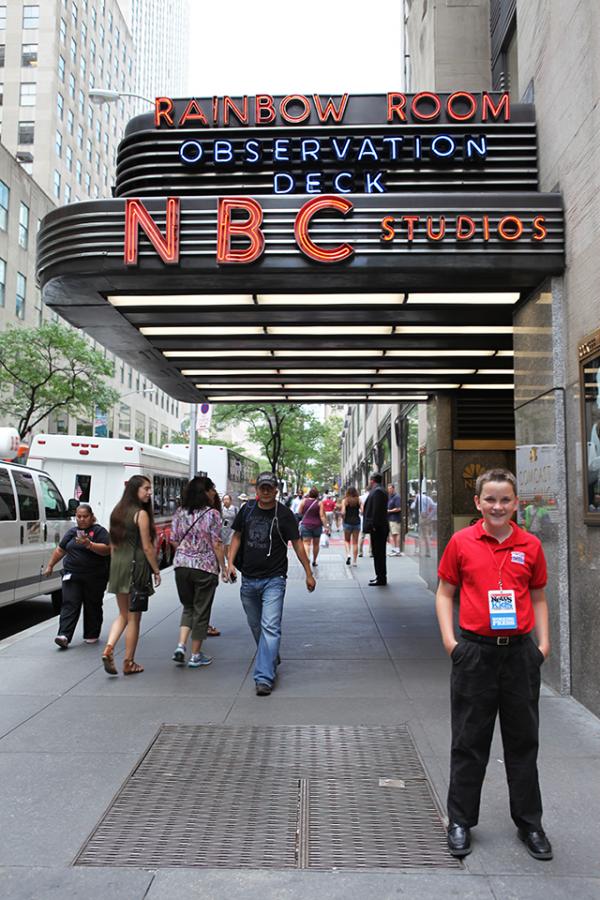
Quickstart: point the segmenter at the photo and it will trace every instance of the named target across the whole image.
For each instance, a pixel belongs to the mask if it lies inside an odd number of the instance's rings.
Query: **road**
[[[24,601],[6,606],[0,608],[0,640],[13,635],[41,622],[48,620],[54,616],[49,596],[43,595],[36,599],[28,601]]]

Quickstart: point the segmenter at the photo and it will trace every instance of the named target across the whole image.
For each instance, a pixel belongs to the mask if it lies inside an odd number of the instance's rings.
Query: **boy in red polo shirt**
[[[542,808],[537,769],[539,714],[540,666],[550,652],[548,610],[545,589],[547,578],[545,557],[539,539],[511,522],[518,505],[515,475],[504,469],[493,469],[479,476],[476,485],[475,504],[483,519],[453,535],[442,557],[438,572],[440,580],[436,598],[436,611],[444,646],[452,660],[451,693],[452,731],[451,766],[448,800],[448,844],[451,854],[461,858],[471,852],[470,829],[478,823],[480,796],[497,714],[499,714],[512,817],[529,853],[536,859],[552,859],[552,849],[541,825]],[[456,641],[453,620],[453,603],[457,586],[460,590],[459,618],[460,638]],[[537,644],[530,634],[535,627]]]

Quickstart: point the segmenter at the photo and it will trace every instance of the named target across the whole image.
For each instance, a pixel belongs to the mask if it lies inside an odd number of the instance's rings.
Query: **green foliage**
[[[342,428],[341,421],[335,417],[324,424],[320,423],[309,408],[295,404],[256,403],[252,404],[224,404],[215,406],[213,413],[213,424],[216,428],[243,421],[248,427],[248,435],[250,440],[260,446],[268,462],[268,467],[282,479],[292,480],[292,487],[301,487],[310,482],[320,487],[331,486],[340,470],[340,451],[339,442]]]
[[[37,328],[9,327],[0,334],[0,413],[9,417],[22,438],[48,416],[59,411],[72,415],[82,415],[91,420],[96,408],[108,409],[118,401],[119,395],[102,378],[114,375],[114,366],[92,347],[82,335],[58,323],[45,323]]]

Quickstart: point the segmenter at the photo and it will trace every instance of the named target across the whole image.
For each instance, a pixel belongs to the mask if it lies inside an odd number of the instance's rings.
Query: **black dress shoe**
[[[385,586],[387,585],[387,581],[381,581],[377,579],[373,579],[368,582],[369,586]]]
[[[551,845],[544,831],[540,828],[539,830],[529,831],[522,829],[518,829],[518,837],[525,845],[528,852],[533,858],[541,860],[549,860],[553,858],[553,853]]]
[[[471,839],[470,828],[451,821],[448,826],[447,835],[448,848],[451,855],[460,858],[465,856],[471,853]]]
[[[260,681],[256,683],[256,695],[261,696],[269,696],[272,692],[272,686],[268,683]]]

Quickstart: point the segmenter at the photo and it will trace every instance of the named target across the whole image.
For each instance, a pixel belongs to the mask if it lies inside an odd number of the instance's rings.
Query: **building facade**
[[[131,9],[131,27],[136,49],[136,58],[134,92],[151,100],[166,93],[170,96],[183,96],[187,89],[189,44],[189,0],[129,0]]]
[[[115,174],[116,151],[134,107],[131,99],[98,106],[89,101],[88,92],[95,87],[135,94],[139,78],[136,47],[146,35],[132,35],[133,12],[142,21],[144,4],[136,3],[132,11],[115,0],[49,0],[35,5],[12,0],[0,5],[0,78],[2,97],[0,108],[0,191],[5,229],[0,222],[0,275],[4,280],[4,305],[0,307],[0,327],[22,323],[35,326],[51,314],[41,303],[34,276],[36,224],[54,206],[110,196]],[[118,409],[109,412],[106,431],[113,436],[132,437],[158,445],[176,433],[187,410],[141,375],[130,360],[124,361],[98,346],[116,365],[112,386],[124,397]],[[44,424],[51,430],[67,433],[89,433],[93,422],[59,417]],[[181,21],[174,15],[169,34]],[[178,66],[187,66],[187,56],[178,58]],[[164,60],[172,44],[157,57]],[[27,231],[27,247],[22,245]]]
[[[347,410],[343,451],[345,479],[363,486],[370,467],[384,470],[380,422],[390,420],[392,444],[389,478],[399,478],[405,495],[405,538],[407,551],[418,548],[421,573],[434,588],[437,561],[450,535],[473,515],[472,496],[476,474],[492,465],[503,464],[516,468],[521,502],[520,521],[541,537],[549,564],[549,598],[554,650],[545,667],[545,678],[559,691],[572,694],[595,713],[600,715],[600,672],[596,639],[600,631],[598,558],[600,553],[600,442],[597,423],[600,417],[600,312],[595,289],[599,279],[598,222],[600,214],[600,195],[596,185],[600,147],[598,78],[600,33],[600,10],[592,0],[574,5],[541,0],[475,0],[468,4],[406,0],[407,90],[509,90],[514,102],[535,102],[538,139],[539,190],[561,191],[565,204],[566,240],[566,274],[546,280],[515,304],[513,318],[514,391],[507,397],[500,391],[466,401],[450,394],[436,396],[425,406],[352,407]],[[435,520],[419,524],[419,505],[431,509],[430,498],[435,502]]]

